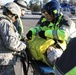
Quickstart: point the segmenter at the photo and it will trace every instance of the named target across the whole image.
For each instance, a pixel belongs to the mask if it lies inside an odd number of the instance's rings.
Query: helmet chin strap
[[[13,16],[16,20],[18,17],[16,19],[16,16],[11,14],[11,15],[6,16],[13,22],[12,20]]]
[[[15,16],[11,14],[12,15],[7,16],[11,19]]]

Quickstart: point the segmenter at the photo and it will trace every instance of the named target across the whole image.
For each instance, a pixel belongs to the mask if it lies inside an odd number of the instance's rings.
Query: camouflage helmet
[[[21,10],[24,9],[24,10],[28,9],[27,4],[27,2],[23,0],[14,0],[14,2],[20,6]]]
[[[21,10],[19,6],[15,3],[14,2],[10,2],[6,4],[5,3],[4,8],[8,9],[11,13],[17,15],[19,18],[21,15]]]

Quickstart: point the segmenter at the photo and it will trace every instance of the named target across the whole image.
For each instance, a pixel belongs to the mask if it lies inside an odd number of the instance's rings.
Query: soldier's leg
[[[1,66],[0,67],[0,75],[15,75],[14,69],[13,65],[8,65],[4,66],[5,65]]]
[[[24,75],[22,63],[21,63],[20,59],[17,59],[17,61],[15,65],[14,64],[15,75]]]

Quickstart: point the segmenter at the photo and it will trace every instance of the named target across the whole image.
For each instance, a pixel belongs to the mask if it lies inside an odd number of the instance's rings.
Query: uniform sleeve
[[[17,35],[19,35],[17,31],[16,31],[11,27],[9,22],[4,22],[6,23],[2,23],[0,29],[1,37],[4,44],[6,48],[10,49],[8,50],[20,51],[26,48],[26,45],[22,42],[19,40],[19,36]]]
[[[39,34],[38,33],[41,29],[41,27],[39,26],[34,27],[36,28],[30,28],[30,30],[31,30],[33,35]]]
[[[30,30],[31,30],[33,35],[35,35],[40,31],[43,29],[41,28],[42,20],[43,22],[46,21],[45,17],[46,16],[42,15],[38,22],[39,23],[37,23],[35,28],[30,28]]]
[[[64,41],[65,40],[67,39],[66,32],[63,30],[59,29],[57,30],[49,30],[45,31],[45,36],[49,38],[60,40]]]
[[[45,32],[45,36],[53,39],[63,40],[61,41],[67,40],[76,36],[76,31],[75,24],[72,20],[67,17],[65,17],[65,18],[67,22],[67,24],[63,23],[61,27],[57,30],[48,30]]]

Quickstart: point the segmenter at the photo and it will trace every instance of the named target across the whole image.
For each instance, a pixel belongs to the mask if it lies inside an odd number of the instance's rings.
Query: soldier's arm
[[[22,42],[20,40],[18,34],[19,36],[18,32],[13,29],[13,27],[11,27],[9,22],[7,23],[5,23],[1,25],[0,30],[1,35],[3,43],[4,43],[5,47],[11,50],[20,51],[26,48],[26,45]]]

